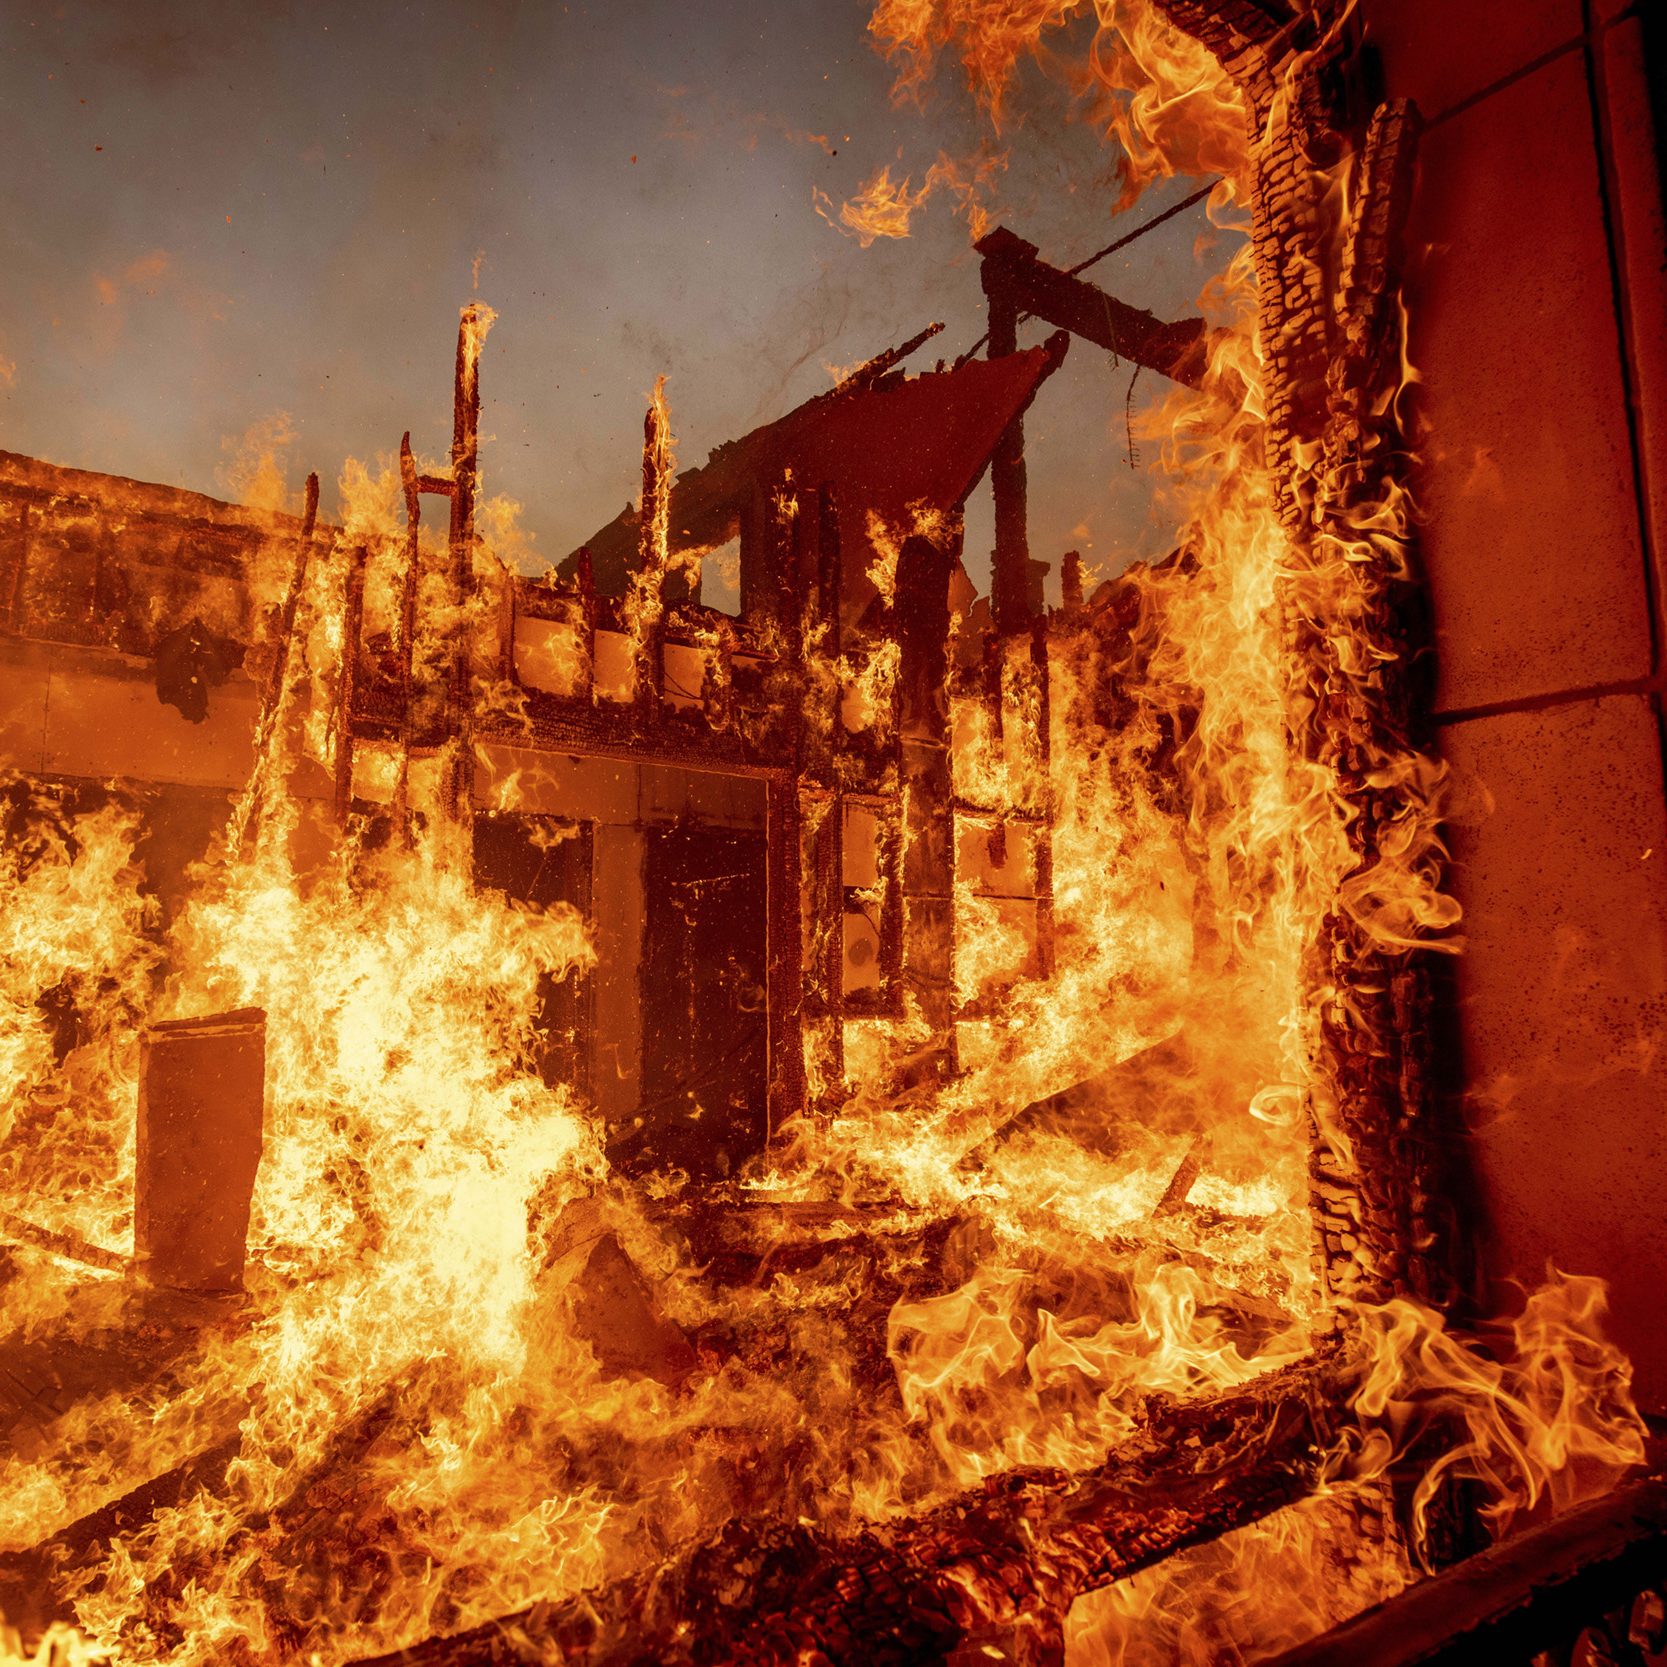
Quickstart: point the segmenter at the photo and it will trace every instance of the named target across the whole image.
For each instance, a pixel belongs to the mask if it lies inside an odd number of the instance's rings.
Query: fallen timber
[[[1080,1473],[1031,1467],[1002,1474],[922,1515],[841,1534],[773,1515],[735,1520],[652,1568],[558,1604],[541,1604],[456,1635],[362,1661],[357,1667],[516,1667],[556,1661],[602,1667],[735,1662],[757,1667],[918,1667],[964,1659],[963,1650],[1036,1667],[1062,1660],[1064,1619],[1075,1598],[1293,1502],[1309,1490],[1351,1388],[1348,1370],[1328,1360],[1286,1369],[1233,1394],[1155,1412],[1145,1442]]]

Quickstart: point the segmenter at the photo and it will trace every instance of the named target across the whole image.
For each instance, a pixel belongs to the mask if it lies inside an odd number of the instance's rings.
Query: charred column
[[[803,754],[806,681],[803,602],[796,583],[802,564],[800,502],[787,479],[772,494],[768,520],[779,658],[773,680],[779,719],[787,729],[786,751],[792,762],[791,773],[768,781],[766,808],[767,876],[767,985],[769,1073],[769,1134],[804,1107],[806,1086],[804,1036],[806,981],[804,900],[805,878],[805,839],[799,777]]]
[[[832,486],[824,484],[809,500],[810,511],[796,518],[795,567],[801,622],[799,645],[804,691],[798,792],[802,843],[802,934],[805,1067],[809,1102],[829,1104],[837,1099],[843,1079],[843,810],[837,786],[835,753],[841,731],[837,666],[840,644],[841,559],[837,507]]]
[[[334,717],[333,786],[334,809],[338,822],[345,820],[351,798],[354,754],[353,709],[359,669],[359,646],[362,626],[368,551],[362,546],[354,552],[348,568],[340,663],[338,674]]]
[[[994,510],[994,546],[990,604],[998,636],[1018,631],[1028,618],[1029,562],[1026,501],[1027,484],[1022,415],[1013,418],[991,457],[990,473]],[[989,357],[994,358],[1016,353],[1019,304],[1004,263],[986,258],[981,268],[981,281],[987,298],[989,322]]]
[[[903,808],[902,899],[902,969],[904,988],[930,1032],[930,1054],[938,1071],[953,1072],[956,1060],[953,963],[954,891],[954,814],[949,742],[947,674],[948,594],[953,552],[916,534],[905,540],[899,554],[894,610],[899,649],[899,735]]]
[[[471,301],[461,312],[456,361],[448,550],[450,584],[456,612],[449,641],[447,732],[450,757],[444,790],[449,811],[456,821],[466,826],[472,817],[473,786],[471,633],[473,624],[473,581],[474,529],[478,482],[479,359],[484,340],[495,316],[491,308]]]
[[[1162,10],[1216,54],[1244,93],[1254,169],[1253,238],[1266,369],[1267,461],[1276,507],[1292,541],[1285,607],[1300,724],[1295,743],[1334,773],[1356,862],[1345,888],[1371,875],[1386,836],[1404,845],[1429,817],[1398,765],[1412,755],[1416,714],[1407,623],[1412,595],[1399,475],[1405,465],[1393,395],[1400,373],[1398,244],[1411,184],[1418,115],[1407,104],[1383,104],[1365,121],[1344,62],[1349,39],[1329,8],[1277,17],[1254,6],[1161,0]],[[1429,1081],[1427,968],[1415,942],[1380,943],[1354,913],[1330,915],[1311,954],[1311,984],[1332,994],[1322,1013],[1312,1114],[1314,1198],[1327,1285],[1334,1295],[1375,1302],[1409,1289],[1438,1304],[1454,1296],[1453,1245],[1435,1208],[1444,1160]],[[1433,899],[1439,844],[1419,864]]]
[[[672,597],[672,553],[670,549],[670,524],[672,520],[672,423],[665,407],[665,377],[659,377],[642,421],[642,504],[637,520],[637,565],[625,603],[625,617],[632,639],[632,692],[639,711],[646,719],[657,712],[665,680],[665,612]]]
[[[274,776],[281,782],[287,777],[287,755],[282,757],[280,716],[289,679],[296,619],[312,553],[319,496],[319,480],[315,471],[307,477],[303,521],[297,538],[290,578],[278,617],[272,659],[263,682],[261,705],[256,725],[253,765],[249,780],[234,811],[227,842],[228,861],[235,862],[258,832],[265,798]]]

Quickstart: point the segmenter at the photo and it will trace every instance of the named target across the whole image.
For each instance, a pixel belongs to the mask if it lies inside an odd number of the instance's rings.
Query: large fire
[[[1356,733],[1329,753],[1303,738],[1351,713],[1316,677],[1322,654],[1364,688],[1377,662],[1367,618],[1385,570],[1400,576],[1409,507],[1398,493],[1363,501],[1328,459],[1304,459],[1330,531],[1300,548],[1276,500],[1256,274],[1248,245],[1202,298],[1214,326],[1201,387],[1178,390],[1146,423],[1174,510],[1179,553],[1052,617],[1043,688],[1029,635],[996,644],[993,700],[957,691],[947,712],[955,793],[986,843],[1050,821],[1052,926],[1045,957],[1000,903],[963,878],[953,901],[956,1067],[919,1066],[926,1016],[846,1017],[839,1079],[807,1059],[807,1109],[704,1205],[821,1222],[821,1251],[745,1281],[688,1247],[675,1173],[635,1179],[611,1165],[594,1107],[536,1072],[541,991],[596,957],[584,919],[476,886],[469,861],[478,723],[515,724],[518,704],[483,650],[506,578],[486,551],[415,553],[398,464],[346,468],[339,527],[309,558],[276,534],[256,573],[266,628],[258,760],[229,827],[164,930],[140,880],[141,819],[117,792],[92,809],[22,777],[9,783],[0,916],[0,1054],[6,1078],[0,1209],[21,1234],[0,1299],[9,1336],[97,1338],[163,1301],[131,1281],[140,1031],[160,1021],[260,1008],[266,1020],[265,1123],[242,1298],[194,1310],[189,1344],[138,1392],[85,1393],[35,1446],[0,1456],[0,1542],[43,1597],[0,1629],[0,1662],[352,1662],[621,1581],[740,1517],[806,1522],[831,1535],[896,1531],[993,1478],[1144,1454],[1175,1407],[1321,1373],[1336,1406],[1302,1500],[1085,1597],[1071,1613],[1074,1661],[1245,1660],[1333,1623],[1432,1567],[1458,1484],[1493,1526],[1597,1492],[1643,1453],[1625,1362],[1601,1340],[1602,1288],[1554,1273],[1510,1329],[1467,1337],[1410,1292],[1344,1287],[1315,1237],[1358,1248],[1347,1210],[1363,1163],[1338,1115],[1331,1040],[1354,998],[1326,954],[1340,918],[1391,959],[1458,947],[1440,881],[1439,766]],[[1103,0],[1089,60],[1064,63],[1047,43],[1077,0],[1021,7],[884,0],[871,26],[916,89],[950,50],[999,122],[1019,58],[1038,55],[1099,104],[1124,153],[1127,198],[1162,173],[1222,173],[1215,213],[1248,201],[1255,157],[1242,100],[1213,57],[1144,0]],[[627,700],[659,654],[674,451],[663,386],[647,417],[641,566],[622,602]],[[355,755],[336,687],[351,632],[383,638],[426,708],[380,756]],[[798,650],[859,731],[896,721],[897,649],[810,633]],[[598,1243],[665,1350],[627,1371],[597,1337]],[[947,157],[922,186],[888,179],[841,216],[860,236],[898,235],[930,186],[968,197]],[[201,1479],[79,1552],[72,1526],[149,1480],[196,1462]],[[382,770],[386,814],[337,813],[298,781]],[[875,589],[889,600],[917,541],[947,529],[873,521]],[[1390,806],[1362,858],[1359,782]],[[470,378],[491,313],[471,308],[461,350]],[[24,1555],[69,1530],[56,1568]],[[787,482],[778,518],[812,513]],[[983,653],[963,606],[954,641]],[[716,620],[694,647],[721,658]]]

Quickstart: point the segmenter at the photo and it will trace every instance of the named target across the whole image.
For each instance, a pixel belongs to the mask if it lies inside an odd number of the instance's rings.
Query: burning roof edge
[[[139,480],[120,475],[53,463],[23,454],[0,450],[0,493],[49,501],[95,501],[105,511],[118,507],[135,516],[195,524],[260,537],[299,534],[303,525],[301,515],[224,501],[187,488]]]
[[[680,550],[714,548],[732,536],[737,504],[749,489],[790,469],[808,484],[816,484],[814,463],[826,464],[843,439],[843,463],[844,484],[859,484],[900,466],[894,441],[899,397],[919,405],[921,419],[931,411],[981,405],[983,419],[973,434],[961,434],[956,455],[933,460],[948,471],[940,487],[945,509],[962,503],[981,477],[1003,432],[1028,406],[1040,386],[1064,360],[1069,334],[1058,330],[1044,345],[993,359],[976,359],[911,377],[898,370],[861,383],[854,378],[799,405],[773,421],[714,448],[703,465],[680,473],[673,484],[671,511],[673,545]],[[619,594],[637,559],[640,510],[629,503],[617,517],[564,557],[556,569],[561,579],[573,579],[582,549],[589,549],[598,591]],[[923,450],[951,444],[946,425],[918,420],[908,426]]]

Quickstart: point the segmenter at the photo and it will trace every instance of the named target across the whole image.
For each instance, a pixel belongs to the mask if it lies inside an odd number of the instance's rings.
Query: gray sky
[[[984,329],[968,228],[941,192],[918,209],[910,238],[861,247],[815,214],[813,188],[841,203],[883,162],[918,180],[941,150],[965,159],[981,144],[1010,153],[990,202],[996,217],[1067,265],[1111,239],[1114,155],[1058,89],[1027,73],[1021,125],[994,140],[953,74],[945,72],[927,111],[890,103],[891,69],[869,45],[862,1],[517,4],[510,0],[335,5],[168,0],[9,2],[0,21],[0,198],[8,279],[0,288],[0,446],[65,463],[222,493],[232,449],[249,430],[287,412],[291,486],[316,467],[330,511],[342,459],[392,451],[407,426],[419,451],[445,451],[457,308],[477,290],[499,313],[483,362],[485,488],[520,499],[539,554],[554,560],[614,515],[636,488],[642,409],[655,375],[664,373],[683,462],[830,385],[825,364],[850,365],[940,317],[949,327],[926,357],[962,352]],[[1110,569],[1168,547],[1124,451],[1127,371],[1081,342],[1032,412],[1032,551],[1047,560],[1074,544]],[[1125,299],[1173,317],[1188,310],[1223,247],[1196,259],[1200,206],[1092,273]],[[1193,188],[1185,179],[1151,191],[1121,224],[1131,226]],[[987,514],[969,513],[969,568],[987,570]],[[1166,386],[1148,373],[1136,400]]]

